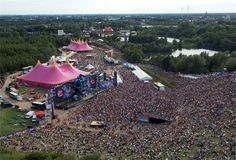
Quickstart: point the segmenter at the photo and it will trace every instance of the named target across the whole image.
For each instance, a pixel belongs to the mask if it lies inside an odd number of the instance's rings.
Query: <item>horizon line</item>
[[[207,12],[208,15],[209,14],[236,14],[236,12],[208,12],[207,11],[205,12],[200,12],[184,13],[178,13],[180,12],[174,13],[175,12],[171,13],[172,12],[164,13],[165,12],[161,13],[140,13],[142,12],[138,13],[61,13],[63,14],[57,13],[42,13],[36,14],[38,13],[34,14],[29,13],[23,14],[0,14],[0,16],[35,16],[52,15],[156,15],[160,14],[158,15],[165,14],[179,14],[183,15],[196,14],[205,14]]]

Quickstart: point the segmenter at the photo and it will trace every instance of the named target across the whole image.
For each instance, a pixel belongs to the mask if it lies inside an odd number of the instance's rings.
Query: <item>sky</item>
[[[236,0],[0,0],[0,15],[4,15],[27,14],[98,14],[135,13],[182,13],[205,13],[206,11],[209,13],[236,13]]]

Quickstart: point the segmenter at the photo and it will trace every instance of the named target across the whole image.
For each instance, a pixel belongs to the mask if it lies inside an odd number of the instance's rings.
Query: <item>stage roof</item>
[[[71,64],[67,63],[60,65],[56,64],[55,59],[49,66],[45,66],[39,63],[28,73],[21,76],[17,77],[17,79],[19,82],[28,84],[33,85],[40,86],[48,88],[50,88],[57,85],[62,84],[68,81],[76,79],[79,75],[87,75],[90,73],[78,69],[72,66]]]

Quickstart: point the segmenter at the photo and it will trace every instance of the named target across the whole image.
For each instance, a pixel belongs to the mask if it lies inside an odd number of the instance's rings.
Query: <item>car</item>
[[[2,107],[6,108],[13,107],[13,103],[12,105],[11,103],[7,101],[2,101],[4,102],[1,102]]]
[[[106,124],[102,121],[92,121],[90,125],[90,127],[95,127],[102,128],[106,126]]]
[[[34,111],[30,111],[25,114],[25,118],[28,119],[32,118],[35,114],[35,112]]]

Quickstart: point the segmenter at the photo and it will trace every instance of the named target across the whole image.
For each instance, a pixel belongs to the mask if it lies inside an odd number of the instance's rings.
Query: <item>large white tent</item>
[[[133,71],[132,71],[139,80],[143,81],[152,80],[152,77],[148,75],[148,74],[138,67]]]

